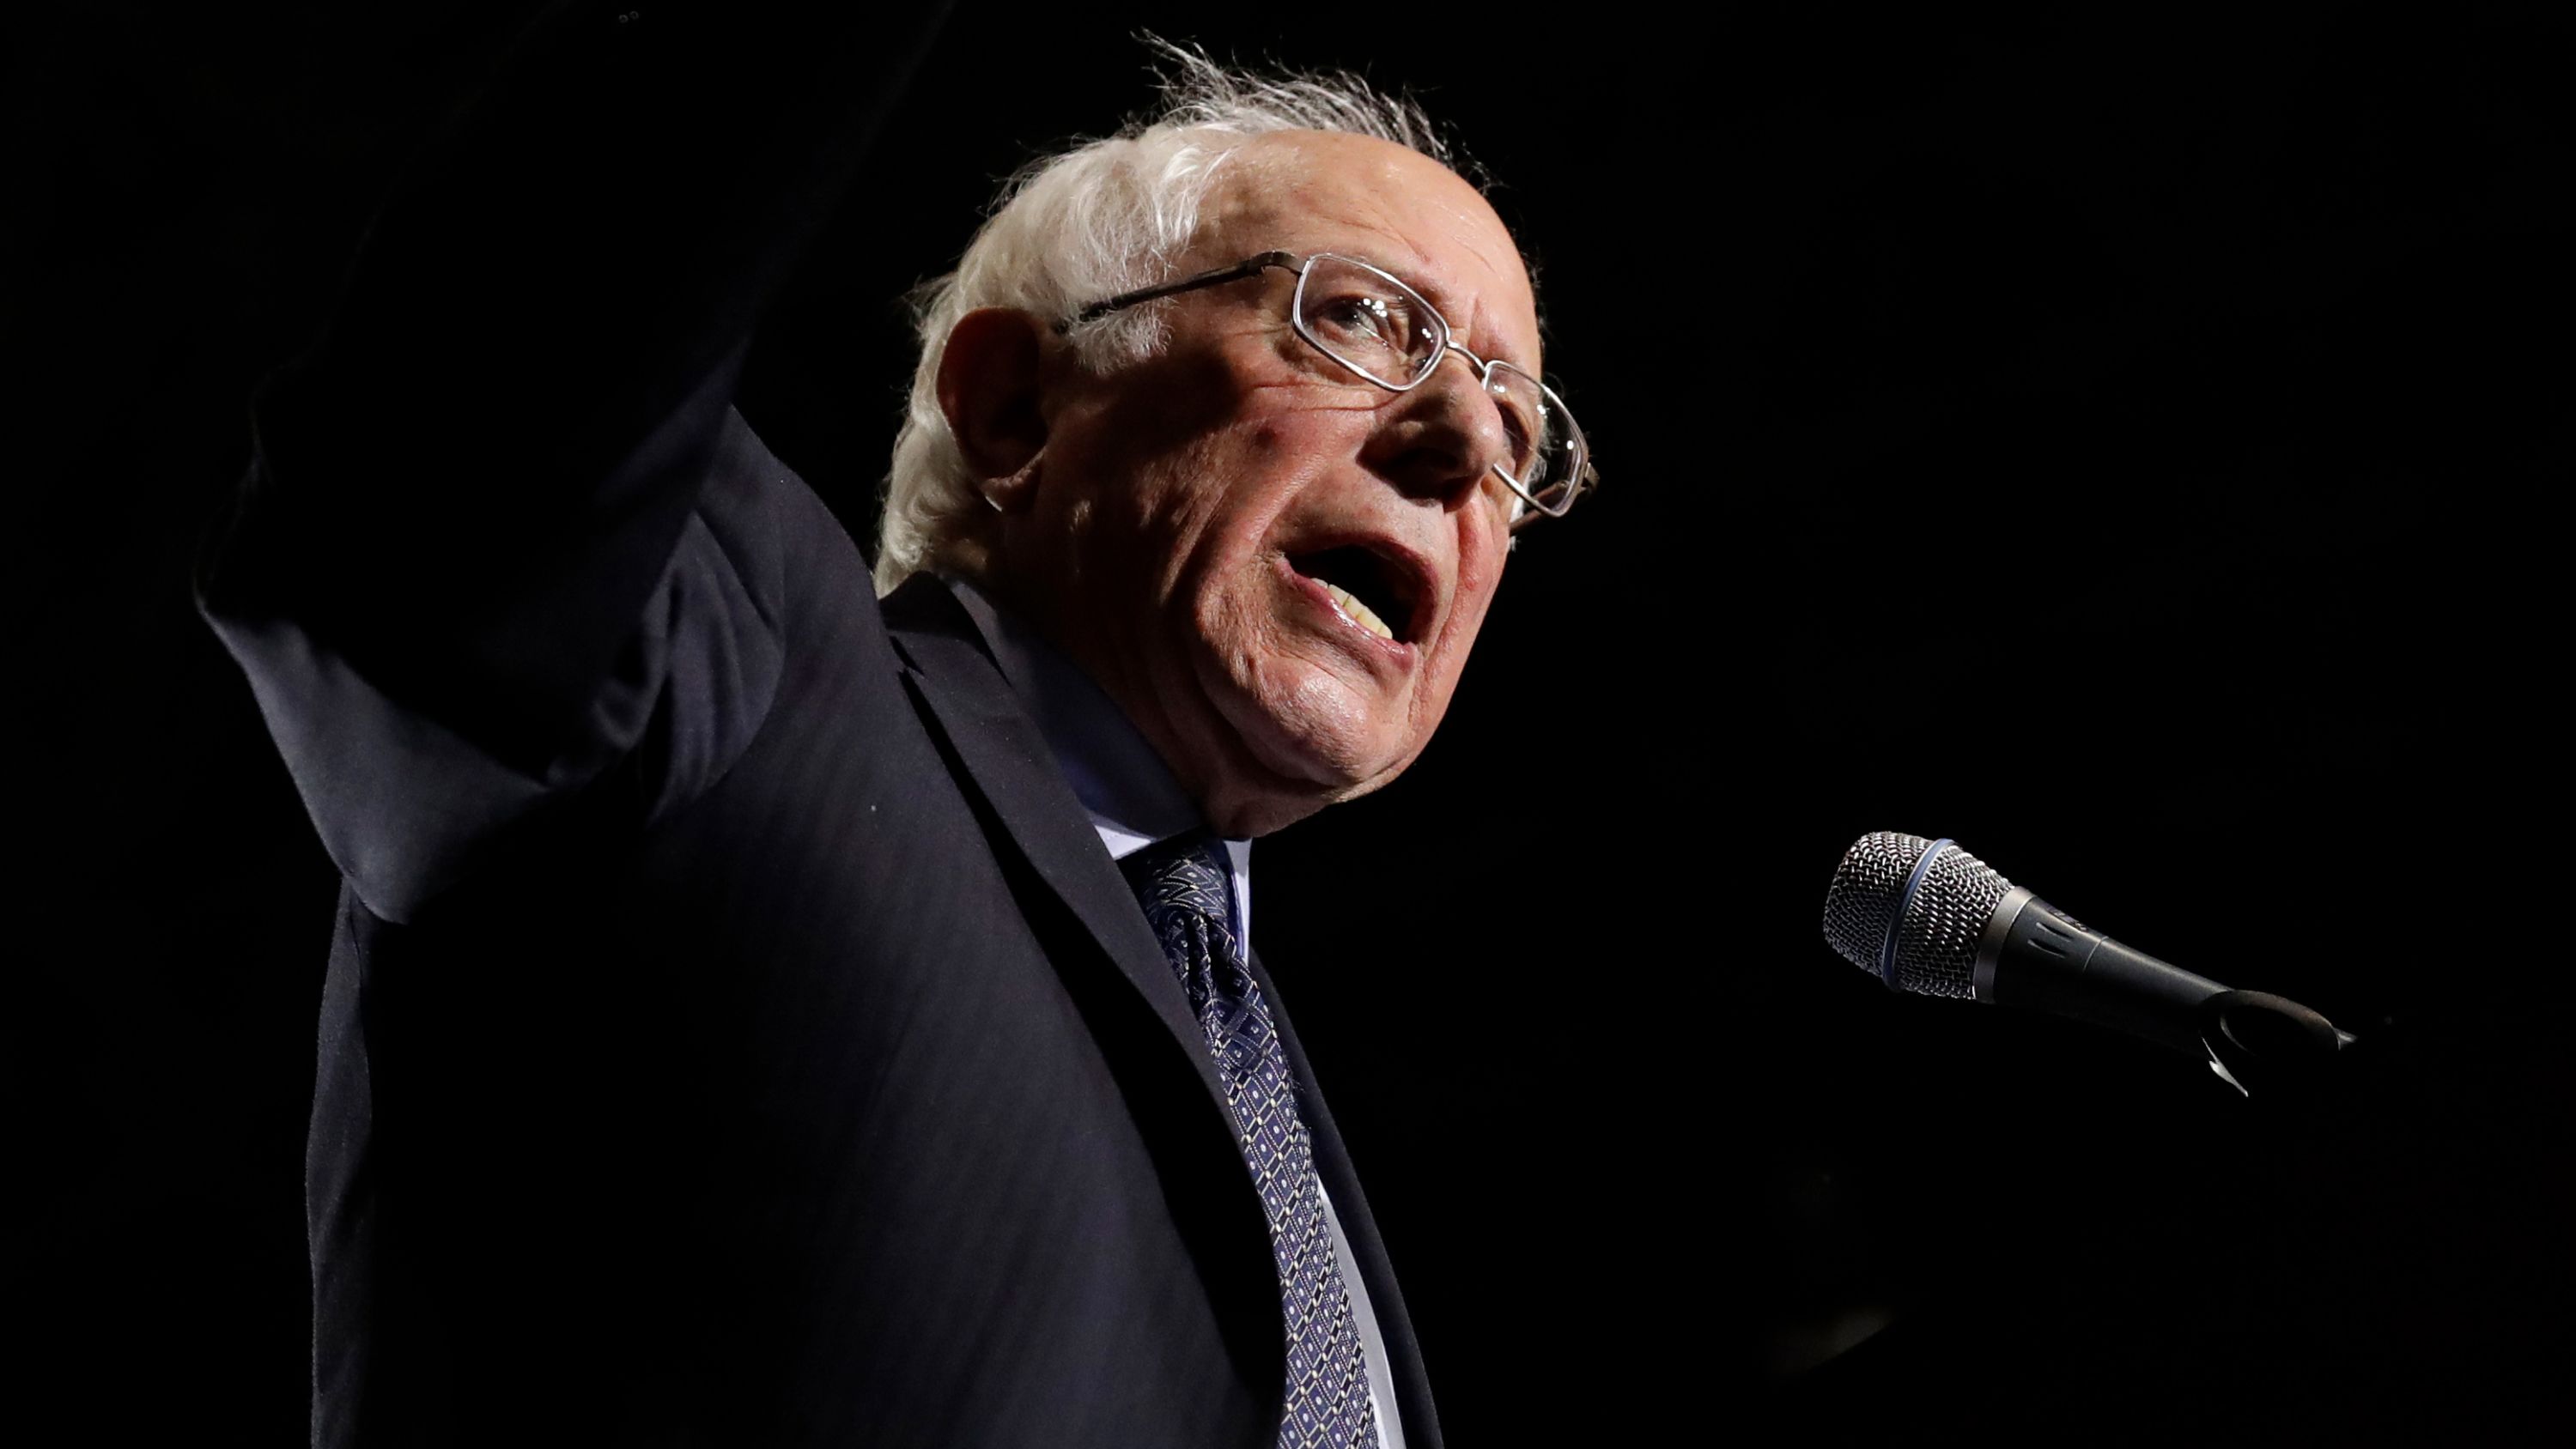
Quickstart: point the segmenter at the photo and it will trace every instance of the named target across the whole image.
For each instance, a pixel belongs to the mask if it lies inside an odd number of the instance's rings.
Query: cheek
[[[1440,722],[1479,634],[1499,579],[1504,554],[1500,540],[1462,539],[1459,571],[1446,620],[1422,688],[1413,702],[1412,721],[1419,745]]]
[[[1172,480],[1178,490],[1172,504],[1181,550],[1195,561],[1186,566],[1201,587],[1220,577],[1231,584],[1267,588],[1267,544],[1279,517],[1329,464],[1332,429],[1293,415],[1253,420],[1211,438],[1188,463],[1186,475]]]
[[[1507,534],[1462,540],[1459,573],[1452,603],[1453,613],[1449,629],[1452,639],[1445,641],[1454,654],[1453,671],[1474,641],[1498,585],[1506,553]]]
[[[1139,593],[1152,607],[1161,608],[1177,595],[1197,591],[1192,577],[1205,571],[1212,557],[1226,552],[1222,541],[1232,527],[1231,502],[1217,482],[1233,472],[1218,439],[1201,436],[1156,456],[1119,460],[1113,475],[1124,484],[1101,490],[1088,527],[1082,530],[1083,548],[1101,582],[1122,592]]]

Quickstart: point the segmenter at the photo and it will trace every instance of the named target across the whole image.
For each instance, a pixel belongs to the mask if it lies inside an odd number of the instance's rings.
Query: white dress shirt
[[[1037,723],[1060,768],[1113,860],[1204,824],[1198,810],[1159,757],[1123,713],[1069,658],[964,580],[945,580],[977,626],[1009,686]],[[1404,1444],[1382,1334],[1331,1199],[1317,1184],[1363,1348],[1373,1409],[1383,1449],[1403,1449]],[[1249,840],[1226,840],[1237,940],[1250,942]]]

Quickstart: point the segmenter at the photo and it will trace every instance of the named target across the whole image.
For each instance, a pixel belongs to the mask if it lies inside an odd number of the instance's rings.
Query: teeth
[[[1392,641],[1394,637],[1392,630],[1378,615],[1346,590],[1328,582],[1318,580],[1343,615],[1378,637]]]

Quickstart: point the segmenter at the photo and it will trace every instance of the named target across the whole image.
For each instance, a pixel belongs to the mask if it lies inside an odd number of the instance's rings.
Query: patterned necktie
[[[1265,1206],[1279,1274],[1286,1333],[1286,1386],[1279,1442],[1283,1449],[1377,1449],[1379,1441],[1367,1385],[1365,1358],[1324,1211],[1306,1126],[1296,1108],[1293,1083],[1268,1005],[1248,971],[1232,930],[1229,874],[1221,846],[1202,832],[1146,847],[1120,863],[1201,1022],[1245,1156]]]

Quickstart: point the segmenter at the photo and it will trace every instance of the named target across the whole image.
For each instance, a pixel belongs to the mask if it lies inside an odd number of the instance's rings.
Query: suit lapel
[[[1017,851],[1106,957],[1153,1023],[1149,1034],[1178,1056],[1149,1066],[1150,1085],[1130,1094],[1142,1126],[1172,1141],[1176,1154],[1157,1150],[1184,1234],[1209,1233],[1204,1254],[1211,1290],[1231,1307],[1248,1375],[1271,1390],[1274,1411],[1283,1388],[1284,1340],[1266,1214],[1234,1136],[1221,1079],[1181,984],[1036,725],[1015,697],[966,612],[940,580],[918,574],[881,603],[889,633],[908,668],[905,678],[926,714]],[[1170,1093],[1180,1085],[1163,1068],[1185,1070],[1200,1083],[1202,1104],[1192,1111]],[[1122,1056],[1098,1022],[1094,1024],[1105,1049]]]
[[[1317,1169],[1365,1285],[1387,1352],[1407,1449],[1441,1449],[1441,1437],[1418,1346],[1391,1265],[1352,1164],[1276,986],[1255,953],[1247,951],[1247,966],[1267,998],[1290,1070],[1301,1087],[1297,1101],[1309,1129]]]
[[[926,703],[988,804],[1029,862],[1143,997],[1187,1055],[1222,1114],[1224,1089],[1179,982],[1039,730],[1011,692],[968,617],[942,582],[919,574],[885,601],[886,621]]]

